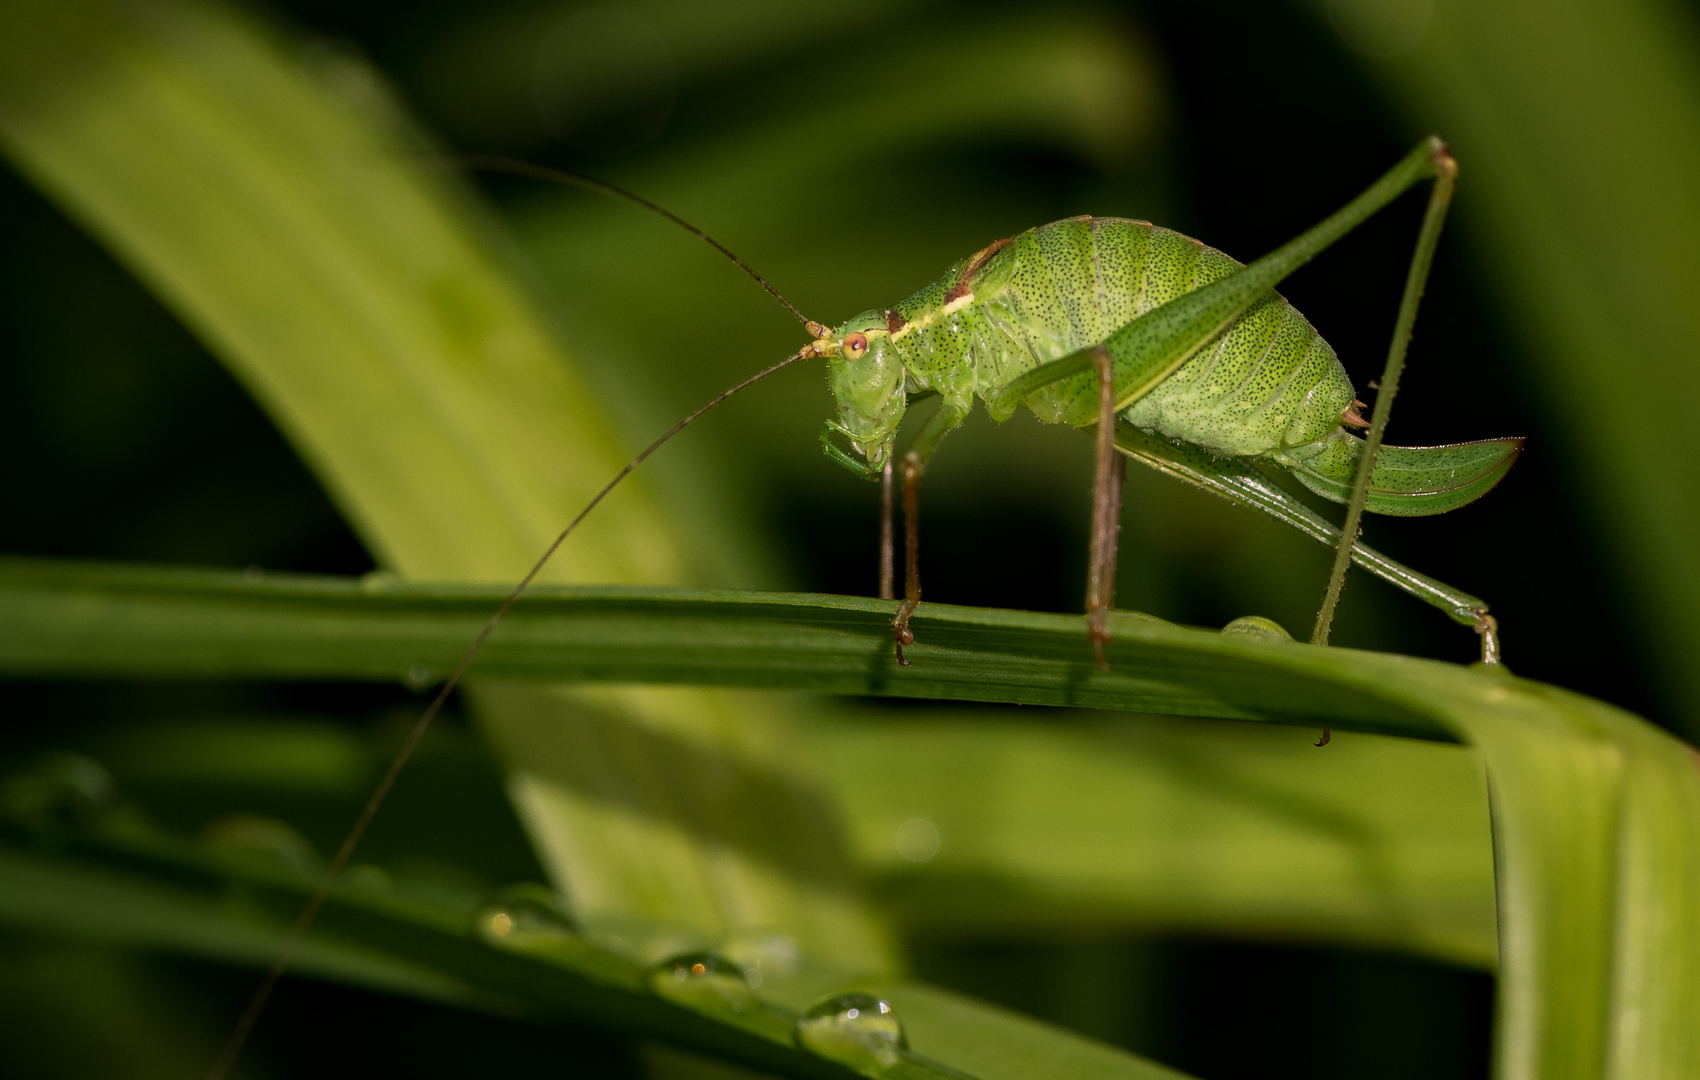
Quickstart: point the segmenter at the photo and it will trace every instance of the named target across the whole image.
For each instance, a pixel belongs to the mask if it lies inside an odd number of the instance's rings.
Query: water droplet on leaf
[[[754,994],[741,966],[716,953],[697,951],[683,954],[663,962],[650,976],[649,985],[655,993],[700,1011],[742,1013],[756,1002]]]
[[[362,590],[369,592],[378,592],[383,591],[401,583],[401,578],[393,571],[382,569],[376,569],[365,574],[359,580],[359,584]]]
[[[293,826],[281,820],[252,814],[234,814],[215,820],[205,827],[202,834],[208,843],[222,850],[259,858],[309,874],[318,874],[323,868],[322,858],[310,841]]]
[[[109,773],[97,761],[79,754],[60,752],[46,755],[30,769],[7,778],[0,792],[6,816],[31,828],[82,827],[91,824],[112,809],[116,802],[116,787]]]
[[[1259,616],[1245,616],[1233,620],[1221,629],[1222,636],[1249,638],[1255,640],[1274,642],[1293,642],[1293,638],[1282,626],[1273,620]]]
[[[348,868],[341,876],[340,883],[345,886],[373,891],[386,891],[394,887],[389,873],[382,868],[371,864],[357,864]]]
[[[898,1062],[907,1043],[901,1022],[889,1002],[870,994],[853,992],[830,996],[812,1006],[797,1023],[796,1039],[799,1045],[812,1052],[855,1068],[888,1068]]]
[[[508,949],[528,950],[578,938],[577,927],[553,891],[541,885],[527,883],[509,886],[497,892],[481,907],[475,918],[475,929],[486,942]]]
[[[913,818],[903,822],[897,830],[894,839],[897,851],[905,859],[914,862],[927,862],[937,855],[941,841],[939,830],[932,822],[924,818]]]

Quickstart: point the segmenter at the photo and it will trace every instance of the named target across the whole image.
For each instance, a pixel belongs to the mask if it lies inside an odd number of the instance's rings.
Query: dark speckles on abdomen
[[[981,392],[1023,370],[1100,341],[1149,309],[1237,270],[1239,263],[1191,238],[1141,222],[1107,218],[1078,218],[1022,232],[998,253],[998,263],[986,262],[988,290],[955,318],[943,315],[944,278],[916,294],[906,338],[916,338],[929,372],[944,376],[940,364],[979,374]],[[1349,402],[1352,390],[1336,357],[1286,301],[1273,296],[1254,305],[1236,324],[1128,412],[1158,432],[1225,454],[1258,454],[1274,448],[1287,434],[1338,421],[1321,415],[1343,393]]]

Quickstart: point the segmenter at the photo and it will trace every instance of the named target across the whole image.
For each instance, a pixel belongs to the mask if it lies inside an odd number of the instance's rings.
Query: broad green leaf
[[[211,8],[90,3],[22,4],[0,11],[0,140],[19,165],[107,242],[236,368],[316,468],[379,557],[410,578],[511,579],[522,561],[618,459],[538,321],[444,183],[396,145],[413,145],[354,66],[331,64],[341,98],[303,78],[285,51]],[[893,671],[883,647],[884,608],[867,602],[774,596],[734,598],[612,592],[559,596],[560,619],[517,620],[507,675],[697,682],[1106,707],[1351,727],[1468,741],[1483,755],[1492,799],[1501,938],[1499,1063],[1503,1076],[1693,1075],[1700,1067],[1692,1018],[1700,993],[1700,797],[1692,752],[1629,716],[1540,684],[1400,658],[1248,642],[1127,619],[1119,628],[1115,672],[1099,675],[1082,656],[1078,620],[935,608],[918,624],[917,671]],[[571,776],[519,776],[520,801],[532,817],[602,841],[575,853],[536,830],[569,888],[594,879],[614,901],[601,913],[673,918],[701,932],[782,920],[818,952],[841,948],[844,908],[823,907],[795,875],[697,846],[679,832],[643,832],[659,815],[653,802],[635,816],[573,789]],[[395,678],[395,662],[440,666],[481,595],[434,597],[447,609],[417,617],[427,632],[396,647],[416,616],[341,614],[307,633],[289,611],[227,621],[222,630],[266,629],[198,660],[167,644],[115,645],[99,624],[57,628],[59,647],[20,651],[28,664],[63,665],[79,640],[123,670],[239,672],[244,664],[359,674],[309,641],[346,617],[357,629],[339,643],[357,653],[365,637],[387,649],[366,677]],[[756,721],[731,701],[682,709],[664,696],[618,694],[567,710],[515,678],[485,686],[491,728],[516,758],[554,738],[583,750],[616,735],[622,752],[662,732],[758,767],[785,725]],[[680,580],[686,555],[636,489],[582,555],[598,580]],[[172,618],[138,620],[204,646],[221,604],[166,598]],[[967,1021],[951,1030],[993,1067],[1023,1068],[1035,1046],[992,1054]],[[676,896],[620,880],[623,871],[662,867],[687,884]],[[721,911],[715,887],[743,887],[753,906]],[[878,951],[877,926],[860,914],[868,935],[844,951],[865,958]],[[737,830],[704,806],[702,819],[729,836]],[[1681,536],[1657,520],[1646,535]]]
[[[1700,730],[1700,563],[1692,554],[1700,523],[1700,459],[1680,441],[1700,386],[1700,348],[1692,329],[1692,298],[1700,288],[1700,206],[1694,198],[1694,176],[1700,172],[1700,32],[1691,7],[1659,0],[1486,0],[1436,4],[1420,45],[1392,59],[1365,61],[1402,104],[1414,130],[1444,132],[1460,161],[1459,235],[1480,237],[1470,255],[1488,267],[1505,314],[1529,343],[1521,383],[1553,403],[1562,416],[1564,437],[1544,449],[1592,504],[1586,515],[1613,550],[1621,584],[1635,595],[1618,610],[1647,615],[1633,640],[1655,656],[1690,739]],[[1375,14],[1375,4],[1344,3],[1339,10]]]
[[[889,602],[851,598],[607,588],[549,590],[516,610],[488,649],[486,675],[732,685],[1103,708],[1317,725],[1470,743],[1483,755],[1492,803],[1500,936],[1499,1069],[1514,1078],[1618,1075],[1683,1075],[1700,1065],[1700,1030],[1687,1021],[1700,1001],[1700,755],[1652,726],[1613,707],[1494,669],[1471,669],[1411,658],[1243,639],[1130,616],[1116,620],[1109,673],[1094,668],[1079,617],[928,605],[917,611],[913,667],[897,668],[889,653]],[[42,585],[7,588],[6,664],[12,671],[50,670],[49,659],[91,675],[108,656],[114,673],[136,673],[125,640],[162,674],[212,673],[200,654],[216,638],[232,643],[215,672],[234,676],[256,655],[252,674],[359,676],[351,657],[376,644],[368,678],[391,678],[403,655],[429,665],[455,654],[448,625],[467,631],[498,590],[396,585],[368,592],[357,583],[290,579],[270,586],[179,574],[180,597],[158,571],[137,573],[138,613],[169,598],[147,615],[123,619],[125,571],[22,568],[9,575],[14,582],[35,575]],[[76,626],[58,621],[59,606],[41,599],[81,572],[97,582],[83,596],[105,597],[105,617],[90,618],[86,601]],[[327,619],[310,636],[287,627],[312,622],[314,591],[350,630],[337,657],[297,643],[326,633]],[[419,625],[395,640],[409,596],[420,609]],[[261,633],[246,642],[236,633],[252,616]],[[53,655],[33,642],[57,641]]]
[[[51,941],[10,942],[0,957],[0,1030],[10,1070],[19,1075],[51,1076],[65,1080],[101,1080],[120,1075],[141,1080],[196,1076],[218,1048],[212,1033],[183,1010],[181,999],[159,993],[160,971],[149,959],[79,943]]]
[[[477,661],[484,680],[553,679],[600,682],[711,685],[1115,709],[1176,715],[1277,721],[1452,741],[1460,737],[1427,706],[1387,693],[1363,697],[1343,684],[1293,678],[1278,668],[1255,667],[1243,678],[1219,678],[1231,669],[1192,654],[1194,646],[1235,656],[1256,643],[1176,626],[1132,613],[1117,613],[1114,670],[1100,673],[1082,645],[1080,617],[925,604],[917,613],[917,648],[930,662],[899,667],[890,649],[891,602],[851,597],[626,586],[540,586],[510,612]],[[321,678],[435,681],[451,668],[507,590],[489,586],[431,586],[367,579],[128,568],[8,559],[0,562],[0,669],[19,674]],[[1320,656],[1372,656],[1340,650]]]
[[[376,884],[338,886],[298,959],[302,973],[505,1016],[590,1023],[641,1038],[663,1040],[779,1075],[806,1078],[848,1077],[853,1072],[799,1047],[792,1036],[802,1005],[823,990],[842,985],[843,974],[811,969],[763,984],[761,995],[739,1009],[697,1009],[649,990],[651,969],[564,930],[523,942],[486,931],[494,907],[471,910],[422,901]],[[267,963],[315,879],[299,870],[179,841],[120,820],[52,838],[51,852],[0,841],[0,871],[11,886],[0,895],[0,919],[9,925],[122,945],[259,964]],[[937,990],[909,983],[862,983],[898,1004],[913,1052],[892,1075],[925,1080],[963,1076],[937,1060],[960,1062],[985,1080],[1041,1076],[1150,1080],[1180,1075],[1118,1050]]]
[[[146,11],[87,0],[70,4],[15,4],[0,12],[0,143],[16,163],[158,292],[250,389],[313,468],[381,563],[408,577],[513,581],[622,462],[624,452],[483,221],[362,66],[267,35],[231,11],[199,3],[150,5]],[[509,786],[544,860],[588,924],[652,927],[655,942],[712,941],[738,929],[783,928],[819,956],[876,971],[894,966],[884,930],[861,904],[845,869],[824,889],[817,869],[841,844],[803,789],[755,789],[743,797],[802,798],[765,807],[767,816],[804,823],[760,862],[702,842],[672,824],[680,811],[709,820],[747,810],[725,802],[687,806],[644,756],[658,728],[749,765],[789,751],[783,715],[703,693],[661,708],[651,696],[618,690],[593,699],[526,687],[477,695],[486,730],[514,767]],[[688,550],[639,481],[615,494],[545,572],[545,579],[660,582],[686,579]],[[587,775],[632,777],[634,768],[653,777],[617,799],[577,786]]]
[[[834,778],[856,850],[878,900],[921,941],[1064,937],[1079,926],[1333,942],[1405,951],[1492,971],[1497,952],[1492,852],[1485,784],[1479,757],[1468,748],[1338,731],[1322,750],[1309,730],[1229,722],[1124,718],[985,713],[896,715],[852,712],[820,730],[821,760]]]
[[[1486,797],[1478,758],[1464,747],[1341,732],[1319,753],[1310,730],[1239,723],[1073,714],[910,713],[885,707],[873,714],[835,709],[810,731],[818,769],[831,779],[857,862],[885,911],[928,943],[989,933],[1070,934],[1080,925],[1337,942],[1399,950],[1492,970],[1496,949],[1495,904]],[[297,717],[228,716],[191,721],[172,719],[99,730],[75,746],[109,769],[119,789],[167,821],[198,822],[238,791],[252,812],[285,816],[328,851],[387,761],[388,743],[370,744],[341,727]],[[485,789],[477,775],[484,766],[450,729],[433,732],[399,792],[402,802],[362,848],[361,859],[384,866],[428,852],[483,880],[484,888],[537,873],[517,866],[492,807],[442,793]],[[935,858],[917,858],[902,839],[917,817],[944,838]],[[795,786],[813,778],[792,763],[776,761],[763,782]],[[759,852],[764,835],[748,832],[727,838]],[[724,773],[722,763],[698,757],[692,772]],[[0,611],[12,615],[9,590],[0,585]],[[429,819],[417,816],[421,797],[433,802]],[[454,844],[439,830],[451,821]]]
[[[321,475],[380,560],[406,575],[512,579],[553,530],[616,465],[619,457],[550,338],[446,183],[427,169],[417,144],[356,67],[332,65],[342,99],[303,79],[280,48],[218,10],[189,5],[153,10],[145,20],[93,3],[47,18],[43,8],[14,10],[0,67],[0,138],[20,165],[117,251],[243,378]],[[734,787],[735,801],[689,805],[666,768],[679,762],[643,758],[660,731],[722,758],[752,762],[785,752],[782,724],[701,693],[693,704],[655,703],[651,694],[606,693],[590,703],[519,685],[486,688],[485,725],[518,763],[511,785],[540,847],[588,925],[627,924],[641,953],[670,936],[696,945],[748,927],[793,932],[807,953],[872,973],[891,966],[888,947],[837,864],[830,824],[808,809],[808,790]],[[638,484],[615,499],[553,576],[658,581],[682,575],[682,560]],[[754,806],[760,815],[793,823],[789,849],[769,845],[760,861],[671,824],[680,813],[702,826]],[[653,784],[624,788],[620,803],[572,787],[576,778],[622,776],[613,766],[636,759]],[[1150,1072],[1132,1059],[1087,1047],[1107,1075]],[[550,771],[548,738],[568,734],[570,776]],[[1058,1059],[1045,1051],[1044,1028],[1027,1027],[1025,1063]],[[968,1026],[981,1007],[962,1003],[942,1031]],[[833,873],[800,875],[777,854]],[[924,1052],[927,1026],[912,1036]],[[760,803],[764,792],[792,802]]]

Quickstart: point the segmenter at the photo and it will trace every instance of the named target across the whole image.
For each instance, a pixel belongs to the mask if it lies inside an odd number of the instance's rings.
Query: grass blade
[[[1688,739],[1700,731],[1700,564],[1693,556],[1693,538],[1700,529],[1700,493],[1694,455],[1674,446],[1669,432],[1682,430],[1700,386],[1700,354],[1688,315],[1700,280],[1700,211],[1693,197],[1693,178],[1700,170],[1700,28],[1686,5],[1660,3],[1612,4],[1583,0],[1498,0],[1437,9],[1420,45],[1392,59],[1366,61],[1418,127],[1444,130],[1462,165],[1464,237],[1498,293],[1498,308],[1528,342],[1517,383],[1541,388],[1562,418],[1562,438],[1547,439],[1545,450],[1592,501],[1583,514],[1613,546],[1623,587],[1634,595],[1617,606],[1638,650],[1655,657],[1677,720]]]
[[[628,456],[482,216],[366,67],[326,50],[302,50],[223,6],[185,1],[132,8],[97,0],[9,5],[0,12],[0,149],[157,292],[259,400],[316,473],[380,564],[413,578],[512,582]],[[706,849],[649,821],[666,817],[674,795],[652,788],[654,814],[573,793],[574,774],[536,772],[533,745],[574,724],[598,737],[580,740],[581,768],[609,772],[643,752],[645,727],[658,721],[648,698],[614,692],[589,702],[530,686],[507,689],[503,706],[478,709],[489,735],[514,766],[513,789],[544,860],[587,918],[646,921],[710,939],[740,928],[783,927],[820,955],[888,970],[895,965],[883,928],[861,904],[847,875],[832,894],[801,886],[794,875]],[[544,579],[676,583],[690,577],[688,549],[638,477],[608,500],[545,572]],[[786,719],[773,712],[761,737],[726,733],[735,704],[706,691],[672,719],[732,755],[784,754]],[[788,855],[807,868],[842,844],[808,808],[782,803],[763,813],[820,827]],[[723,804],[694,807],[703,818],[730,813]]]
[[[698,1050],[776,1075],[821,1080],[853,1076],[853,1071],[796,1047],[790,1035],[798,1013],[795,1001],[846,978],[843,973],[811,971],[812,982],[762,995],[760,1021],[690,1008],[646,990],[649,967],[573,936],[526,948],[492,946],[480,934],[474,913],[397,896],[378,887],[339,887],[301,953],[300,969],[321,978],[542,1022],[574,1021]],[[297,871],[232,858],[130,826],[96,829],[72,840],[60,835],[53,855],[0,841],[0,871],[11,886],[0,895],[0,921],[18,927],[122,945],[264,965],[315,879]],[[922,985],[859,981],[899,1003],[916,1056],[905,1062],[901,1075],[920,1080],[948,1080],[969,1074],[938,1061],[960,1062],[983,1080],[1053,1075],[1066,1062],[1070,1075],[1115,1080],[1159,1080],[1180,1075],[1124,1052]]]
[[[1700,1059],[1700,1033],[1688,1022],[1700,990],[1700,755],[1650,725],[1610,706],[1505,673],[1351,650],[1251,641],[1130,616],[1117,621],[1110,673],[1095,672],[1080,618],[934,605],[920,609],[913,668],[891,663],[886,626],[890,603],[839,597],[609,588],[559,590],[530,601],[489,649],[487,675],[716,683],[840,692],[1061,705],[1274,721],[1471,743],[1484,755],[1493,807],[1500,924],[1500,1067],[1505,1076],[1601,1077],[1609,1054],[1679,1073]],[[369,622],[352,613],[341,654],[354,655],[361,637],[381,646],[368,677],[391,678],[402,655],[428,656],[430,633],[409,634],[406,654],[397,650],[398,609],[416,603],[424,627],[441,627],[444,650],[493,599],[488,590],[403,586],[366,592],[356,583],[289,579],[270,585],[183,577],[182,595],[215,612],[207,596],[263,614],[272,634],[314,610],[313,592],[323,597],[314,636],[360,608],[381,617]],[[15,672],[42,661],[34,642],[58,637],[65,659],[80,653],[85,674],[101,656],[118,658],[117,672],[136,674],[112,628],[131,625],[131,644],[158,637],[124,617],[122,596],[101,619],[81,618],[81,643],[52,622],[51,586],[15,606],[8,586],[3,662]],[[203,667],[197,651],[244,622],[239,618],[178,638],[179,674]],[[207,626],[193,606],[167,602],[161,627]],[[148,605],[169,593],[156,572],[142,571],[154,593],[138,592]],[[310,675],[317,659],[294,652],[295,676]],[[99,569],[110,595],[127,572]],[[242,657],[232,655],[218,669],[225,676],[240,673]],[[268,656],[258,674],[281,675],[279,660]],[[339,676],[358,674],[339,659]]]
[[[1309,730],[1232,722],[977,710],[903,712],[852,710],[816,734],[871,893],[917,941],[1069,939],[1084,925],[1098,930],[1337,943],[1404,952],[1490,972],[1497,965],[1496,910],[1487,792],[1479,756],[1466,747],[1338,732],[1322,754]],[[935,839],[932,852],[912,847],[916,828]]]

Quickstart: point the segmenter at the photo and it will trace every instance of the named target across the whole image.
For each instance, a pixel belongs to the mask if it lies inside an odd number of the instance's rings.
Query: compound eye
[[[858,360],[866,353],[868,345],[865,335],[859,332],[855,332],[846,336],[841,347],[843,355],[850,360]]]

